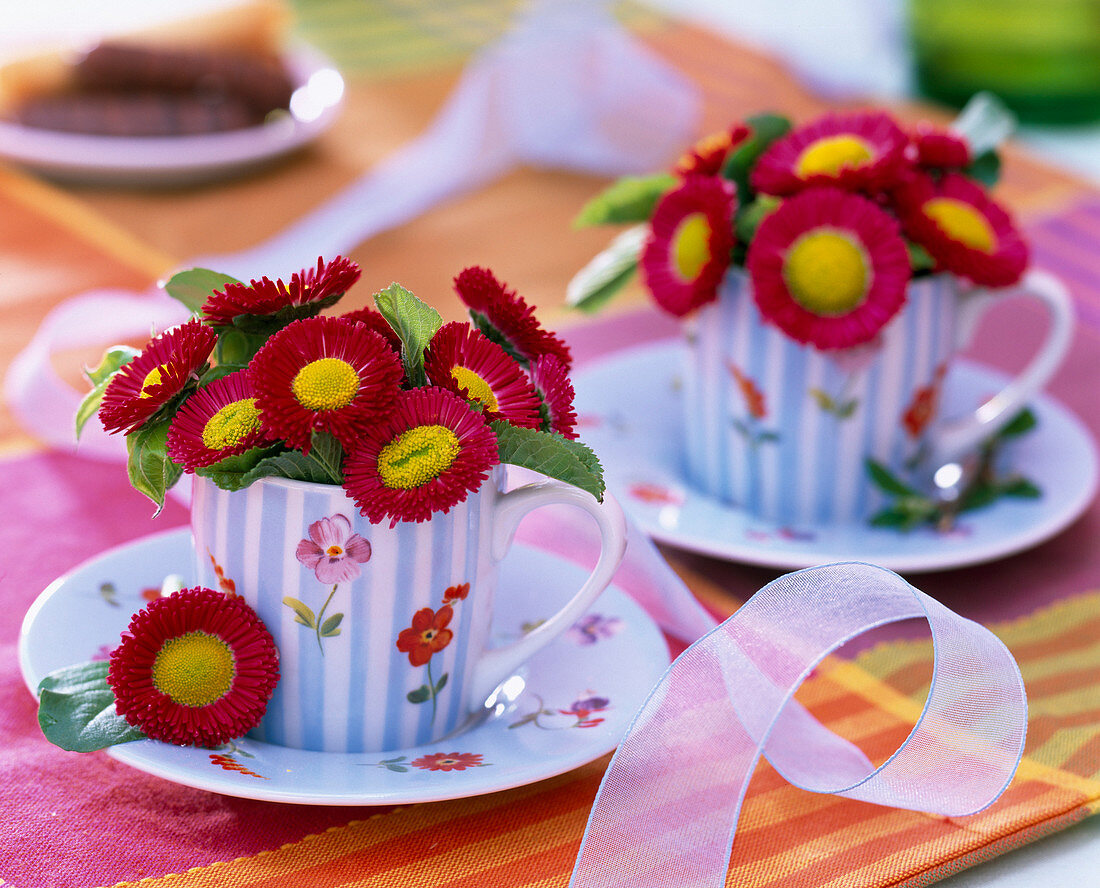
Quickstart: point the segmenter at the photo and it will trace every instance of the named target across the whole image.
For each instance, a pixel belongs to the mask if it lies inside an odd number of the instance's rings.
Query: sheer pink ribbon
[[[674,662],[641,709],[612,760],[592,810],[571,883],[572,888],[713,888],[724,885],[739,814],[751,776],[761,754],[790,782],[806,790],[947,816],[971,815],[992,803],[1007,788],[1022,755],[1028,713],[1023,683],[1013,656],[989,630],[956,614],[886,569],[850,562],[785,574],[759,591],[729,619],[693,644]],[[792,700],[793,694],[823,658],[847,641],[877,626],[916,617],[928,621],[935,651],[931,689],[917,724],[900,748],[876,769],[856,747],[829,731]]]

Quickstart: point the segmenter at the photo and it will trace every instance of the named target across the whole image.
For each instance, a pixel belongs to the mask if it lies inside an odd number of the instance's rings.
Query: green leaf
[[[780,205],[780,199],[767,195],[760,195],[755,200],[739,209],[735,218],[735,231],[739,242],[747,244],[754,238],[757,229],[763,220]]]
[[[1042,490],[1035,484],[1031,481],[1025,478],[1018,478],[1002,485],[1001,491],[1004,496],[1008,496],[1016,498],[1037,499],[1042,497]]]
[[[1038,425],[1038,421],[1033,411],[1029,408],[1025,408],[1000,430],[996,437],[1001,438],[1009,438],[1019,436],[1031,431]]]
[[[39,683],[39,723],[43,733],[50,742],[68,751],[90,752],[121,743],[144,739],[145,735],[127,723],[115,710],[115,697],[106,679],[109,665],[105,660],[74,665],[50,673]]]
[[[791,123],[786,117],[770,114],[763,114],[744,119],[750,129],[750,134],[740,146],[727,157],[722,169],[722,175],[736,184],[739,203],[747,205],[751,202],[753,193],[749,181],[751,171],[758,159],[769,146],[790,131]]]
[[[223,461],[212,466],[195,470],[197,474],[208,478],[219,488],[232,491],[244,489],[259,479],[267,477],[276,477],[327,484],[333,484],[333,479],[321,464],[297,450],[284,450],[273,454],[269,451],[260,451],[271,455],[264,456],[247,471],[227,471],[224,467],[229,460]]]
[[[164,290],[172,297],[183,304],[193,313],[198,313],[206,301],[215,290],[222,290],[228,283],[241,283],[237,279],[205,268],[193,268],[175,274],[164,283]]]
[[[373,298],[378,309],[397,334],[402,343],[402,359],[409,382],[414,386],[421,386],[427,382],[423,367],[423,352],[442,323],[441,317],[435,309],[420,300],[414,294],[393,282],[389,287],[375,294]]]
[[[586,204],[572,224],[576,228],[608,224],[619,224],[640,222],[648,220],[661,197],[677,184],[677,178],[669,173],[659,173],[646,176],[623,176]]]
[[[316,627],[316,622],[314,614],[308,606],[299,600],[289,596],[287,596],[282,599],[283,604],[293,609],[296,615],[295,621],[311,629]]]
[[[320,628],[320,635],[324,637],[332,637],[340,634],[339,626],[344,616],[341,612],[326,619]]]
[[[430,699],[431,695],[431,690],[427,684],[407,693],[407,700],[411,703],[418,704],[423,703]]]
[[[573,276],[566,288],[566,302],[569,306],[593,313],[601,308],[626,285],[636,272],[641,252],[648,234],[648,226],[635,226],[619,234],[606,249],[602,251]]]
[[[154,517],[162,510],[166,493],[180,479],[183,469],[171,460],[166,450],[166,437],[170,424],[167,419],[148,423],[126,436],[128,456],[127,469],[131,485],[152,500],[157,507]]]
[[[865,462],[865,467],[872,481],[881,489],[886,492],[899,496],[918,496],[917,492],[888,471],[884,466],[869,457]]]
[[[933,269],[936,264],[933,258],[924,247],[914,242],[906,241],[906,244],[909,255],[910,265],[914,272],[929,271]]]
[[[979,182],[987,188],[991,188],[999,181],[1001,169],[1001,160],[996,150],[989,150],[974,158],[971,163],[964,171],[967,176]]]
[[[409,768],[406,766],[390,763],[383,763],[388,770],[399,773],[404,773],[409,771]]]
[[[446,685],[448,681],[448,673],[444,673],[435,685],[434,690],[435,694],[438,694]]]
[[[604,486],[601,467],[597,457],[589,448],[577,441],[571,441],[556,433],[517,427],[501,420],[490,423],[498,441],[498,449],[501,462],[533,470],[575,486],[590,493],[598,500],[602,501]]]
[[[118,345],[106,350],[99,365],[94,368],[84,368],[85,375],[93,385],[93,389],[87,394],[79,406],[75,416],[76,437],[78,438],[88,420],[97,413],[105,391],[116,373],[140,352],[128,346]]]

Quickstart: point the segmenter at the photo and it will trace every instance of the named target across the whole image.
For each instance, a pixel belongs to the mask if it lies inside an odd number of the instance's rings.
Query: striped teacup
[[[689,346],[684,375],[686,476],[695,487],[752,515],[791,527],[865,521],[883,505],[883,493],[872,483],[865,464],[871,459],[899,477],[927,479],[936,467],[971,452],[1017,414],[1051,377],[1067,350],[1072,329],[1072,308],[1062,283],[1044,272],[1030,271],[1015,292],[1044,304],[1051,318],[1045,341],[1027,366],[1000,392],[979,392],[990,399],[972,414],[947,418],[938,408],[953,356],[967,342],[986,306],[1009,295],[965,286],[946,273],[911,281],[905,306],[870,344],[832,353],[798,343],[761,318],[745,271],[734,269],[726,276],[718,300],[700,310],[687,330]]]
[[[480,489],[448,512],[421,523],[369,524],[339,486],[268,478],[231,493],[195,477],[191,513],[198,583],[244,597],[265,623],[279,650],[281,676],[263,721],[248,736],[277,745],[330,752],[388,751],[426,744],[459,730],[521,663],[575,622],[608,584],[626,547],[622,513],[610,497],[600,504],[588,492],[551,480],[502,492],[504,470],[498,466]],[[577,506],[594,516],[602,536],[599,561],[581,589],[557,612],[528,615],[539,626],[511,644],[493,646],[489,639],[498,565],[522,516],[538,506],[563,503]]]

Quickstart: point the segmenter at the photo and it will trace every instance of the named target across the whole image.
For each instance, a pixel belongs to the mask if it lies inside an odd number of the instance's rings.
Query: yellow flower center
[[[997,244],[996,234],[984,215],[967,202],[945,197],[938,197],[927,201],[923,207],[923,212],[940,227],[948,237],[969,247],[987,253],[995,252]]]
[[[246,398],[225,405],[209,418],[202,431],[202,443],[208,450],[221,450],[234,447],[260,427],[259,411],[254,398]]]
[[[488,410],[494,412],[499,411],[499,404],[491,387],[487,381],[473,371],[465,367],[456,365],[451,370],[451,376],[468,398],[479,402]]]
[[[321,358],[306,365],[296,374],[291,386],[293,395],[302,406],[310,410],[332,410],[344,407],[352,403],[360,387],[360,378],[354,367],[342,360],[335,358]]]
[[[220,699],[230,690],[236,673],[234,656],[229,646],[217,636],[200,631],[193,631],[166,641],[157,654],[152,668],[152,680],[155,687],[179,705],[198,707],[208,705]]]
[[[868,259],[863,249],[849,234],[829,229],[816,229],[803,234],[793,243],[786,256],[783,266],[784,279],[793,297],[801,306],[817,315],[838,316],[847,313],[863,302],[869,288],[871,274]]]
[[[340,556],[344,553],[344,549],[340,546],[335,544],[328,547],[325,551],[328,556],[332,557],[336,557]]]
[[[674,267],[678,275],[686,282],[696,279],[711,257],[710,248],[711,224],[704,213],[693,213],[688,215],[680,222],[672,236],[671,245],[671,254]]]
[[[143,381],[139,397],[144,398],[151,397],[147,389],[153,386],[159,385],[163,383],[162,365],[158,365],[150,370]]]
[[[843,134],[822,138],[808,145],[800,154],[795,165],[795,171],[799,178],[807,178],[814,175],[836,176],[843,168],[857,169],[872,160],[874,156],[872,146],[862,139],[850,134]]]
[[[442,425],[415,426],[407,430],[381,449],[377,461],[379,476],[386,487],[393,489],[414,489],[436,478],[452,465],[460,450],[459,440],[452,430]]]

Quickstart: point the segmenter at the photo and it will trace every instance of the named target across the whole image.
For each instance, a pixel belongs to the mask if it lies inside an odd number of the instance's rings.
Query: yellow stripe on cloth
[[[85,242],[132,269],[147,274],[154,280],[174,268],[178,260],[150,246],[124,229],[118,227],[77,199],[36,179],[0,165],[0,190],[7,197],[19,202],[72,233]]]

